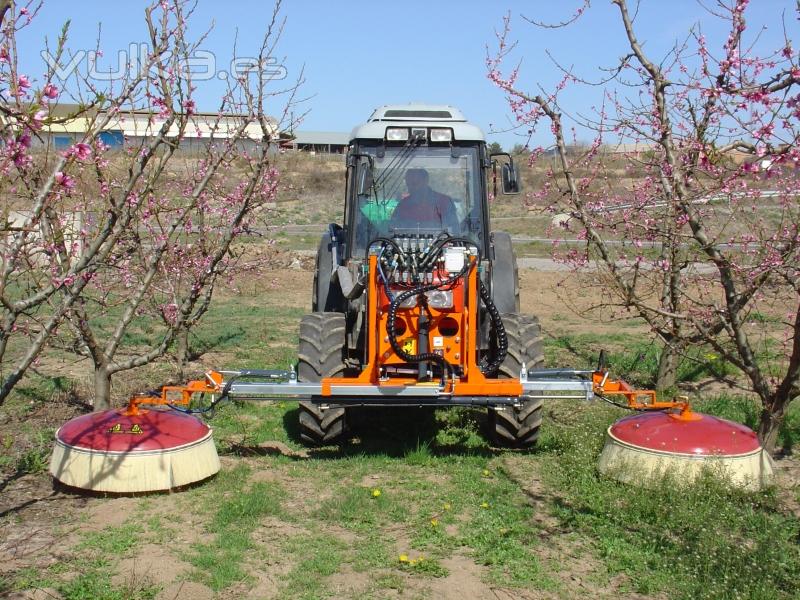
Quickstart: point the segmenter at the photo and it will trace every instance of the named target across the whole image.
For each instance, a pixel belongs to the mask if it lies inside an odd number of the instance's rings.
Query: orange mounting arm
[[[193,380],[181,386],[163,386],[159,396],[136,395],[130,398],[124,414],[130,416],[140,415],[143,410],[138,407],[142,404],[157,405],[168,405],[175,404],[188,406],[194,394],[208,393],[213,394],[221,393],[223,385],[223,375],[215,371],[208,371],[203,380]]]
[[[695,420],[699,417],[693,413],[687,396],[679,396],[670,401],[659,401],[655,390],[637,390],[625,381],[618,379],[610,379],[608,371],[595,371],[592,376],[594,392],[602,396],[616,395],[623,396],[627,402],[628,407],[635,410],[663,410],[676,409],[675,417],[684,420]]]

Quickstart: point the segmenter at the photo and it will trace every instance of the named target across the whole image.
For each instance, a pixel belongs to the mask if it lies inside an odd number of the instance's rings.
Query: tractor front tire
[[[519,407],[508,406],[489,407],[488,412],[488,425],[490,433],[498,445],[514,448],[531,448],[537,443],[542,422],[543,402],[542,398],[532,398],[522,395]],[[543,343],[538,318],[530,315],[514,313],[502,314],[502,319],[508,339],[508,354],[499,369],[500,377],[518,378],[523,364],[526,369],[542,368],[544,364]]]
[[[306,315],[301,319],[300,327],[298,361],[298,380],[302,382],[320,382],[323,378],[341,376],[345,368],[344,357],[346,333],[345,317],[342,313],[321,312]],[[300,436],[303,442],[316,446],[338,443],[348,434],[347,413],[345,408],[337,407],[322,409],[320,404],[312,401],[299,401],[299,420]]]

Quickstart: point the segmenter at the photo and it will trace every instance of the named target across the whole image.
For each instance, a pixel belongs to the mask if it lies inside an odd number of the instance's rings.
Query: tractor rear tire
[[[318,248],[315,266],[315,271],[313,287],[312,312],[332,312],[344,310],[345,300],[339,282],[332,280],[332,275],[335,268],[333,257],[333,242],[329,231],[322,235]]]
[[[302,382],[319,382],[324,378],[342,375],[345,369],[344,357],[346,333],[345,315],[339,313],[322,312],[306,315],[301,319],[300,327],[298,361],[298,380]],[[299,401],[299,420],[300,436],[303,442],[313,445],[324,445],[336,443],[344,438],[348,432],[347,413],[345,408],[338,407],[322,409],[319,404],[312,401]]]
[[[523,395],[520,407],[490,407],[488,411],[488,423],[490,432],[498,445],[514,448],[531,448],[537,443],[542,422],[543,402],[542,398],[530,398]],[[501,316],[508,338],[508,350],[506,358],[499,369],[501,377],[518,378],[523,364],[527,369],[544,367],[543,343],[538,318],[530,315],[508,313]]]
[[[494,251],[494,258],[491,268],[491,294],[493,302],[500,313],[518,313],[520,309],[520,294],[518,268],[516,256],[514,251],[511,237],[508,233],[498,231],[492,233],[492,243]]]

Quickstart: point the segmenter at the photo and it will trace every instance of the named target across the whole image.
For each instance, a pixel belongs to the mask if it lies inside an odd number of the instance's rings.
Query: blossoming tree
[[[269,91],[270,71],[256,68],[230,79],[199,156],[188,158],[181,148],[190,128],[198,128],[189,58],[204,38],[190,41],[186,27],[192,8],[185,0],[161,0],[146,7],[145,22],[149,33],[148,50],[140,65],[102,89],[88,75],[75,71],[70,93],[81,98],[76,111],[60,117],[54,109],[68,84],[56,82],[52,68],[38,81],[20,72],[15,40],[42,7],[39,3],[16,9],[8,3],[0,5],[0,89],[3,94],[0,159],[6,228],[0,241],[3,263],[0,278],[0,365],[3,369],[0,404],[51,342],[69,340],[74,351],[90,359],[95,373],[95,408],[108,407],[112,375],[160,359],[202,316],[210,305],[218,279],[237,267],[232,245],[274,197],[278,178],[269,151],[277,135],[277,121],[267,117],[266,110],[286,116],[296,85],[284,91],[283,108],[272,105],[279,92]],[[132,110],[150,110],[146,136],[125,142],[124,150],[112,150],[100,140],[102,131],[125,122]],[[52,148],[42,130],[79,117],[88,124],[82,139],[63,151]],[[255,65],[266,65],[283,26],[276,4]],[[134,323],[147,322],[152,334],[146,344],[130,345],[125,338]],[[66,27],[56,43],[54,64],[66,53]]]
[[[704,346],[740,371],[739,382],[759,397],[762,407],[758,434],[767,448],[773,451],[789,402],[800,394],[800,153],[800,63],[787,33],[781,46],[758,56],[747,26],[747,0],[720,1],[709,16],[727,22],[729,34],[719,50],[712,49],[698,24],[664,57],[652,58],[640,42],[626,0],[611,0],[619,17],[619,33],[627,48],[620,63],[602,72],[602,82],[590,82],[573,69],[563,69],[563,79],[553,91],[527,90],[519,68],[504,67],[515,48],[509,39],[511,17],[506,17],[496,51],[486,58],[490,79],[505,92],[517,122],[533,133],[546,122],[554,144],[556,161],[546,167],[550,183],[532,193],[530,200],[559,215],[559,236],[586,241],[580,249],[556,250],[556,255],[577,269],[592,261],[599,272],[597,293],[604,305],[637,313],[663,342],[660,384],[673,384],[677,358],[692,346]],[[598,94],[596,115],[573,119],[594,137],[582,153],[568,152],[569,135],[561,105],[565,93]],[[609,156],[607,144],[632,146],[637,150]],[[588,2],[570,20],[555,27],[567,27],[590,13]],[[759,325],[765,314],[778,323],[773,329]],[[545,148],[533,149],[531,163],[540,161]]]

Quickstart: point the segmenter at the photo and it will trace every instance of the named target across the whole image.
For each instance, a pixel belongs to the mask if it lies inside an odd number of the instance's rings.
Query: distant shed
[[[146,109],[124,110],[113,116],[97,137],[113,149],[144,144],[158,134],[164,122],[156,110]],[[50,145],[56,149],[63,149],[83,139],[84,135],[98,120],[107,116],[101,111],[80,109],[77,105],[59,104],[51,108],[50,115],[54,121],[45,125],[37,138],[40,144]],[[190,115],[181,144],[182,151],[200,151],[210,143],[220,143],[235,136],[237,132],[250,117],[242,114],[197,112]],[[264,133],[257,122],[248,122],[239,136],[237,146],[245,152],[254,148],[264,139]],[[275,142],[285,137],[279,131],[277,121],[272,118],[267,118],[267,134],[269,141]],[[168,132],[168,136],[178,136],[179,130],[174,124]]]
[[[282,145],[286,148],[317,153],[329,153],[340,154],[346,152],[350,139],[349,133],[341,132],[297,131],[293,133],[292,138],[285,141]]]

